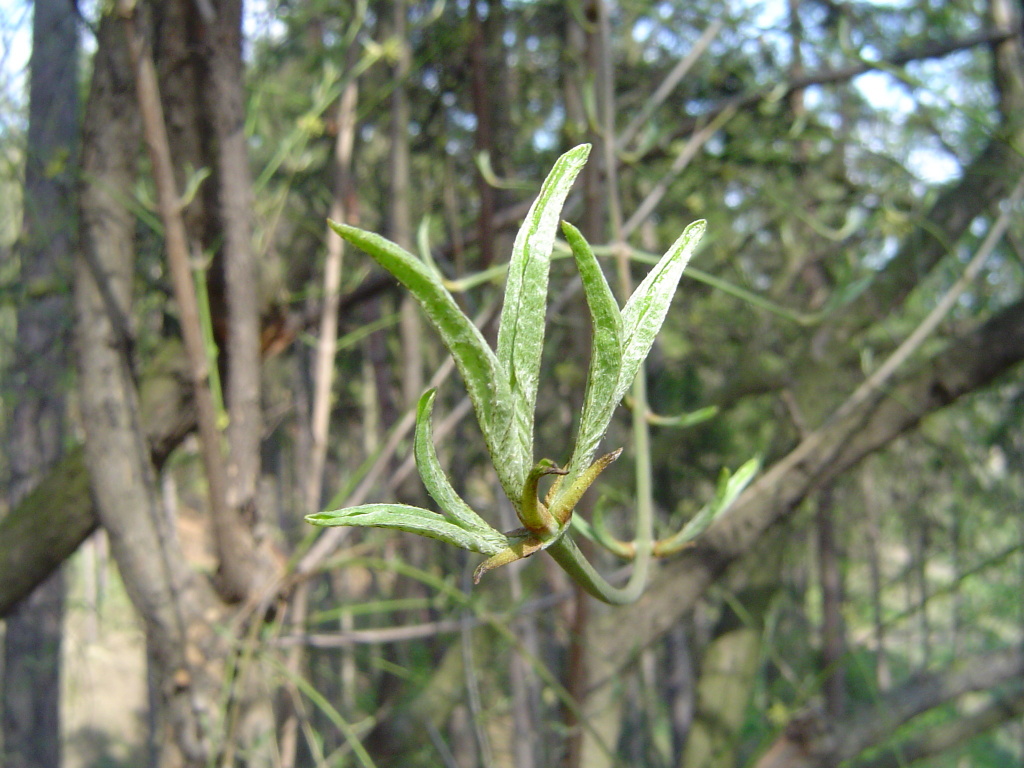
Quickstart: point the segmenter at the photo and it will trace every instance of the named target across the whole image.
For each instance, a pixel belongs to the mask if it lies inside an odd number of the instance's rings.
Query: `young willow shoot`
[[[377,503],[308,515],[307,520],[317,526],[370,526],[418,533],[489,557],[475,571],[475,582],[488,571],[546,549],[583,588],[598,598],[616,604],[634,599],[640,591],[616,589],[602,579],[580,552],[569,531],[573,510],[583,493],[622,450],[594,458],[614,412],[635,377],[661,327],[683,271],[705,229],[705,221],[693,222],[677,239],[620,310],[590,246],[577,229],[564,222],[560,225],[580,273],[593,327],[592,353],[578,435],[567,467],[559,467],[547,459],[534,462],[534,416],[545,327],[549,269],[561,211],[572,184],[586,162],[591,147],[585,143],[559,157],[514,240],[495,351],[455,301],[434,269],[397,245],[373,233],[330,220],[329,225],[341,237],[369,254],[415,296],[452,355],[464,380],[500,483],[523,526],[505,534],[492,527],[457,494],[439,463],[432,438],[431,417],[436,392],[430,389],[419,401],[413,450],[421,479],[443,514],[403,504]],[[676,552],[702,532],[738,495],[737,482],[722,484],[720,503],[713,503],[691,524],[655,550],[656,554]],[[544,475],[556,476],[544,499],[538,497],[538,483]],[[757,468],[748,463],[735,477],[744,486]],[[581,521],[576,526],[592,536],[592,529]]]

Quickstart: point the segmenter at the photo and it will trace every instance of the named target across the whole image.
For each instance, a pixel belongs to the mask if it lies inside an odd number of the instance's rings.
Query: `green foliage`
[[[399,246],[375,234],[333,221],[329,225],[343,238],[367,252],[415,296],[452,355],[465,382],[496,473],[523,526],[504,535],[484,521],[454,490],[440,465],[433,444],[430,422],[435,395],[431,390],[422,396],[417,413],[415,457],[422,480],[444,514],[400,504],[371,504],[309,515],[306,520],[318,526],[372,526],[416,533],[490,556],[476,571],[477,581],[488,570],[553,547],[557,561],[595,596],[615,602],[615,594],[583,559],[569,533],[573,510],[587,488],[621,451],[593,460],[616,407],[637,375],[664,321],[681,276],[706,227],[702,220],[687,227],[636,289],[620,311],[591,247],[577,229],[565,222],[562,227],[582,279],[593,328],[593,350],[578,435],[568,467],[563,470],[546,458],[534,463],[534,423],[546,318],[548,279],[560,212],[573,183],[588,158],[590,145],[583,144],[562,155],[554,165],[516,237],[509,265],[496,351],[492,350],[469,318],[462,312],[435,270]],[[757,471],[757,462],[749,462],[734,476],[724,473],[716,499],[665,544],[664,553],[679,551],[730,506]],[[538,499],[538,481],[545,475],[557,476],[544,500]]]

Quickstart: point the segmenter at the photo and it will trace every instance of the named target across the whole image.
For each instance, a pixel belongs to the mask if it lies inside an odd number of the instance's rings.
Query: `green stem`
[[[646,367],[641,363],[632,387],[632,395],[636,406],[632,413],[632,420],[634,447],[636,453],[635,466],[637,500],[636,515],[636,533],[633,541],[635,555],[633,571],[626,589],[630,588],[637,579],[639,583],[638,588],[641,592],[645,587],[651,559],[653,555],[653,529],[654,525],[651,459],[649,425],[647,420],[648,404],[646,393]]]
[[[635,602],[643,592],[646,585],[651,558],[649,546],[644,556],[638,548],[637,556],[630,578],[626,585],[620,588],[613,586],[604,579],[584,556],[569,533],[566,532],[546,550],[570,576],[574,582],[595,598],[612,605],[623,605]]]
[[[632,415],[636,462],[635,466],[637,487],[636,531],[634,542],[636,554],[630,578],[623,589],[613,587],[593,569],[568,534],[548,550],[581,587],[600,600],[613,604],[631,603],[639,598],[646,586],[653,549],[653,507],[651,489],[650,447],[647,420],[646,378],[642,360],[633,383],[633,398],[637,406]],[[617,172],[618,165],[615,153],[615,116],[614,79],[609,43],[610,39],[608,9],[604,2],[598,2],[599,35],[604,54],[598,76],[601,81],[603,145],[607,175],[606,186],[612,246],[618,269],[619,285],[624,303],[633,292],[629,269],[629,249],[625,241]]]
[[[520,506],[517,512],[522,523],[528,530],[545,538],[549,538],[557,533],[560,526],[544,504],[539,501],[537,492],[539,479],[548,474],[566,475],[566,471],[560,469],[549,460],[543,458],[529,473],[522,493]]]

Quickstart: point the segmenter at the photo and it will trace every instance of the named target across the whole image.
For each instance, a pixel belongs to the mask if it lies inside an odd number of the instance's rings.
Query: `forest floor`
[[[64,768],[124,768],[147,764],[144,753],[147,703],[145,638],[112,561],[103,555],[104,545],[94,535],[68,564],[67,575],[68,593],[66,606],[63,654],[61,715],[64,738],[62,762]]]

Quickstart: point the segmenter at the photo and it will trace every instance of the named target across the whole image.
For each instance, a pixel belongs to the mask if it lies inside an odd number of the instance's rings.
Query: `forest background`
[[[1024,67],[1020,5],[1008,0],[646,2],[641,0],[371,2],[196,0],[93,4],[36,0],[26,93],[5,80],[0,128],[0,308],[5,498],[0,514],[2,765],[503,766],[1007,766],[1024,762],[1024,474],[1024,220]],[[310,528],[304,514],[375,500],[431,506],[412,468],[413,407],[427,386],[437,386],[437,451],[457,490],[497,528],[516,528],[447,354],[411,299],[362,252],[345,249],[324,223],[328,217],[379,232],[436,265],[456,299],[492,340],[513,236],[556,156],[582,141],[595,146],[562,214],[588,236],[620,298],[692,220],[707,219],[707,231],[679,289],[635,395],[619,412],[603,444],[626,449],[581,501],[575,515],[605,521],[614,554],[584,539],[583,548],[617,584],[629,569],[629,532],[649,487],[658,538],[671,535],[713,498],[720,472],[759,458],[762,472],[692,547],[657,562],[643,596],[630,606],[606,607],[577,588],[544,553],[470,581],[481,557],[401,532]],[[563,245],[556,247],[536,428],[542,455],[564,464],[581,407],[591,331],[579,280]],[[127,626],[144,638],[146,667],[93,681],[96,720],[68,728],[69,682],[91,647],[119,654]]]

